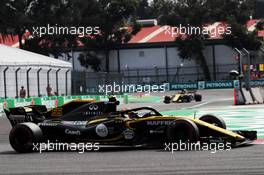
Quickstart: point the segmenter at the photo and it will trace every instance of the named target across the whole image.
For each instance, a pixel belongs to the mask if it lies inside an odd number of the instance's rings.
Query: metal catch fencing
[[[109,72],[111,73],[100,72],[72,71],[72,95],[92,93],[98,94],[99,90],[99,86],[106,85],[115,83],[116,84],[131,84],[142,85],[147,84],[154,85],[152,84],[173,83],[191,82],[204,81],[204,75],[202,69],[198,66],[192,66],[188,67],[171,67],[167,69],[158,67],[154,68],[136,69],[133,68],[122,70],[120,72]],[[210,72],[212,80],[231,80],[229,73],[232,69],[237,69],[238,65],[236,64],[230,64],[228,65],[217,65],[216,67],[210,66],[209,67]]]

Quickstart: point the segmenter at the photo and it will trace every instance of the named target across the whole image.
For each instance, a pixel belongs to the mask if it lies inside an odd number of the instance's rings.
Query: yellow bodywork
[[[130,124],[139,122],[143,121],[156,120],[154,121],[163,120],[167,120],[169,121],[183,119],[188,119],[194,122],[195,124],[206,127],[224,134],[231,137],[235,138],[237,140],[245,140],[245,137],[242,136],[238,134],[233,132],[216,126],[195,118],[190,117],[172,116],[153,116],[149,117],[140,119],[128,120],[126,122],[127,127],[132,129],[130,125]]]
[[[24,107],[24,110],[27,112],[32,112],[32,108],[26,107]]]
[[[177,102],[181,96],[183,94],[177,94],[173,97],[172,101],[174,102]]]
[[[238,134],[228,130],[224,129],[208,123],[198,119],[191,119],[194,123],[204,126],[205,126],[213,130],[215,130],[226,135],[236,138],[238,140],[245,140],[245,137],[242,136]]]
[[[150,116],[152,117],[143,118],[139,118],[133,119],[125,118],[125,119],[120,117],[119,119],[121,119],[118,121],[124,121],[127,128],[134,129],[129,125],[131,124],[140,122],[145,121],[152,121],[150,120],[158,121],[160,120],[167,121],[165,120],[170,121],[182,119],[186,119],[190,120],[196,124],[202,126],[206,127],[210,129],[214,130],[218,132],[234,138],[237,140],[245,140],[245,137],[231,131],[221,128],[209,123],[203,121],[196,118],[191,117],[173,116]],[[89,124],[93,124],[100,123],[104,121],[108,120],[108,118],[101,118],[99,119],[93,120],[88,123]]]
[[[138,123],[144,121],[166,121],[171,121],[175,120],[186,119],[190,120],[196,124],[200,126],[203,126],[218,132],[231,137],[238,141],[242,141],[245,140],[245,137],[231,131],[221,128],[198,119],[199,118],[188,117],[184,116],[150,116],[152,117],[142,118],[136,118],[134,119],[118,117],[114,119],[117,119],[116,122],[125,122],[123,123],[127,126],[126,127],[132,130],[135,128],[131,127],[131,124],[136,123]],[[93,120],[88,122],[88,124],[95,124],[103,122],[108,120],[107,116],[106,118],[102,118]]]

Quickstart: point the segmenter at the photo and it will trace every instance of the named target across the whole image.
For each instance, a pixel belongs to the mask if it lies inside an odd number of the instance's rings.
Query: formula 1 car
[[[153,147],[161,148],[165,142],[211,142],[221,142],[230,143],[234,146],[251,142],[252,140],[256,139],[256,131],[228,131],[224,122],[221,118],[211,115],[205,115],[199,118],[175,116],[163,116],[155,109],[148,107],[141,107],[127,110],[117,111],[118,101],[110,101],[108,102],[86,102],[80,105],[75,109],[65,113],[60,117],[55,118],[50,116],[48,111],[45,110],[45,106],[38,106],[36,105],[24,107],[5,109],[6,116],[10,120],[12,127],[9,137],[10,143],[14,150],[21,153],[29,152],[33,151],[33,147],[34,143],[45,143],[49,141],[53,141],[65,143],[98,143],[101,145],[116,145],[138,147]]]
[[[171,96],[166,96],[165,95],[164,100],[163,102],[167,104],[172,103],[170,102],[175,103],[188,103],[194,100],[197,102],[200,101],[202,101],[202,95],[197,93],[196,91],[192,91],[184,90],[184,89],[178,93],[175,94]]]

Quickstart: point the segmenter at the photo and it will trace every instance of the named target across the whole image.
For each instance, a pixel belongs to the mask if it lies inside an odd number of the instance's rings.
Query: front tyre
[[[9,140],[11,145],[14,150],[20,153],[25,153],[34,151],[33,150],[33,143],[35,143],[39,141],[41,139],[42,135],[42,131],[39,126],[35,124],[30,122],[25,122],[27,123],[22,123],[18,124],[14,127],[12,129],[10,132],[9,136]]]
[[[180,120],[175,120],[175,124],[167,127],[167,138],[169,142],[190,142],[195,143],[200,140],[199,131],[199,130],[196,124],[190,120],[186,119],[178,119]]]
[[[221,128],[226,129],[226,125],[223,119],[220,117],[215,116],[210,114],[206,114],[206,115],[201,116],[199,119],[205,122],[212,124]]]

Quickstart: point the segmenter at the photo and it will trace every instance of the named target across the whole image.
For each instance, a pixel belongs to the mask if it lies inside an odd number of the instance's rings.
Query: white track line
[[[217,100],[211,101],[207,101],[200,104],[195,105],[190,107],[184,108],[182,109],[191,109],[203,106],[207,104],[214,103],[215,102],[228,101],[234,99],[232,98],[228,98],[226,99]]]
[[[211,102],[203,102],[203,103],[195,105],[190,107],[184,108],[182,109],[191,109],[199,107],[207,104]]]

